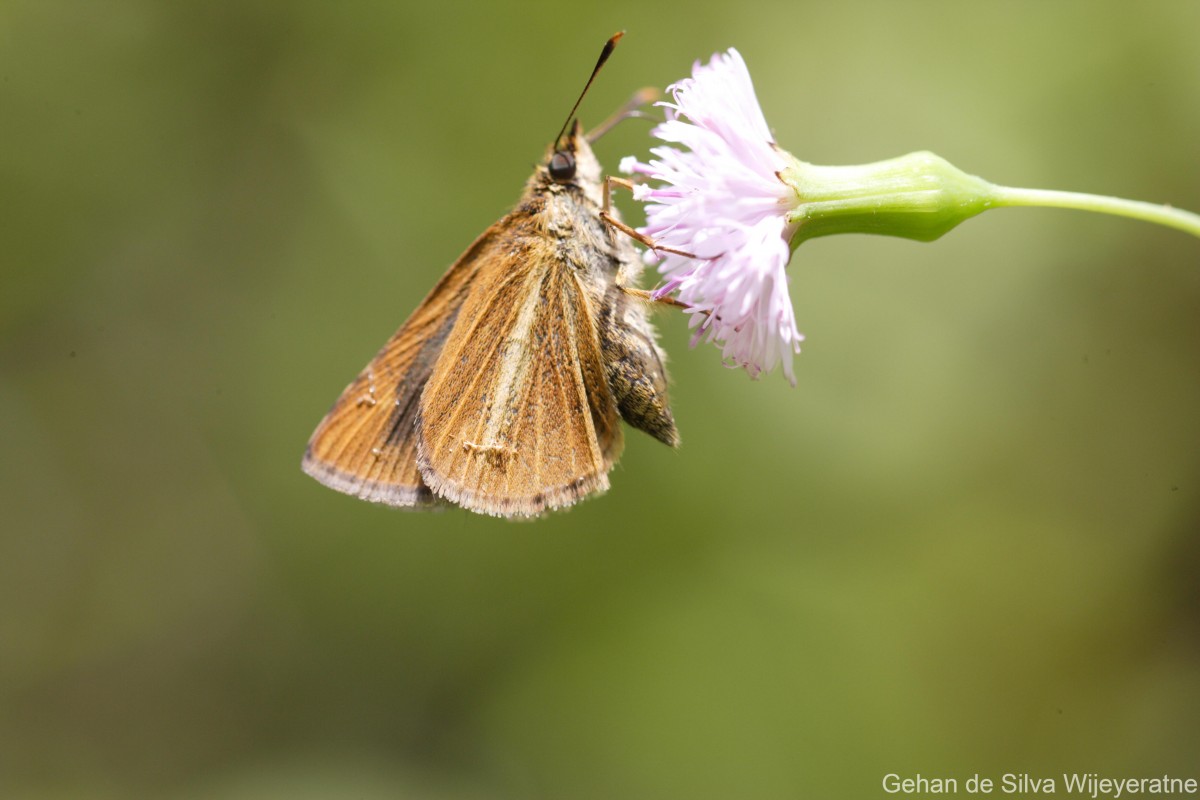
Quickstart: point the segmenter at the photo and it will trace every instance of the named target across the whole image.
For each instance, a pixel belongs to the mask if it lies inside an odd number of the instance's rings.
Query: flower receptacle
[[[784,152],[791,164],[779,173],[780,179],[795,192],[795,198],[789,198],[787,220],[793,232],[790,241],[792,249],[807,239],[839,233],[864,233],[894,236],[922,241],[936,240],[961,222],[995,205],[995,194],[991,184],[977,177],[966,174],[935,154],[923,150],[893,159],[857,166],[818,166],[799,161]]]

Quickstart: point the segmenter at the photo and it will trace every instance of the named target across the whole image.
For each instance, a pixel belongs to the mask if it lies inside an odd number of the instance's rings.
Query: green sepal
[[[892,159],[859,166],[819,166],[801,162],[784,153],[793,163],[779,173],[779,178],[796,192],[787,221],[796,228],[790,243],[793,249],[807,239],[841,233],[864,233],[895,236],[922,241],[935,240],[965,220],[991,207],[995,200],[993,186],[980,178],[966,174],[935,154],[923,151]]]

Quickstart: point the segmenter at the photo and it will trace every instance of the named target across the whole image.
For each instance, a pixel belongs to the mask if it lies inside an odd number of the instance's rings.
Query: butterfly
[[[532,174],[516,207],[478,237],[341,395],[313,433],[302,462],[304,471],[325,485],[358,498],[404,508],[424,508],[449,502],[474,512],[503,517],[533,517],[608,489],[608,474],[623,449],[621,419],[673,448],[680,441],[668,399],[664,357],[649,319],[648,294],[635,288],[643,266],[627,228],[607,202],[608,183],[575,114],[578,99],[565,125]],[[584,93],[621,36],[607,42]]]

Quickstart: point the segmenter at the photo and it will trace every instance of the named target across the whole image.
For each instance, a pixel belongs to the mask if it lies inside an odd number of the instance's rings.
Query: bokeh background
[[[799,326],[808,335],[794,390],[777,374],[757,382],[721,366],[716,348],[690,350],[683,318],[660,315],[683,446],[674,452],[633,431],[608,495],[535,523],[516,524],[459,513],[407,514],[361,503],[318,486],[297,467],[307,437],[330,403],[472,238],[512,204],[613,30],[630,31],[580,111],[593,124],[644,85],[666,86],[719,48],[741,49],[779,142],[812,163],[862,163],[927,148],[996,183],[1116,194],[1200,210],[1200,5],[1193,2],[929,3],[355,2],[3,0],[0,18],[0,793],[4,798],[847,798],[882,797],[883,774],[998,778],[1004,773],[1200,774],[1200,240],[1149,225],[1061,210],[988,212],[934,244],[848,235],[805,243],[790,268]],[[608,166],[649,146],[647,122],[628,121],[597,146]]]

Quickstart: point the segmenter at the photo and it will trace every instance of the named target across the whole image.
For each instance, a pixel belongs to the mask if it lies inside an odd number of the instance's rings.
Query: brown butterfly
[[[408,319],[342,394],[313,433],[303,460],[303,470],[329,487],[366,500],[415,509],[447,501],[472,511],[504,517],[534,516],[608,489],[608,474],[624,445],[618,417],[673,447],[679,439],[668,401],[663,356],[648,318],[647,294],[634,288],[642,267],[625,226],[609,208],[601,168],[574,115],[578,100],[562,130],[532,175],[516,208],[486,230],[460,257]],[[588,86],[622,34],[606,43]]]

